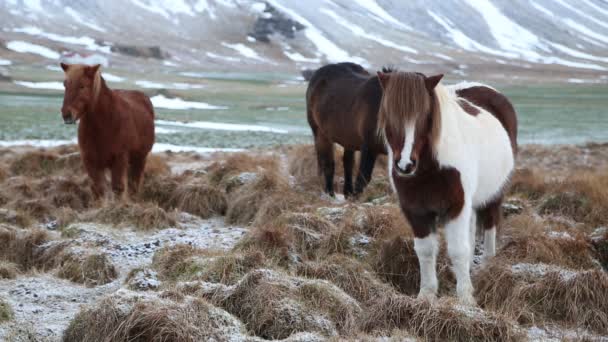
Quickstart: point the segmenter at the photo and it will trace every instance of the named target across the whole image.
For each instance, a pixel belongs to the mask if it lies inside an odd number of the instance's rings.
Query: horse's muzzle
[[[414,176],[417,169],[415,161],[414,163],[409,163],[404,167],[406,168],[402,168],[396,163],[394,164],[394,168],[398,176],[405,177],[409,177]]]
[[[76,121],[73,117],[72,115],[68,115],[70,116],[65,116],[63,117],[64,123],[65,124],[75,124],[76,122]]]

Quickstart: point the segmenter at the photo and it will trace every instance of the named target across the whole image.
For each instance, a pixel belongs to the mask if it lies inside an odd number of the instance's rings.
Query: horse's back
[[[472,200],[474,206],[482,205],[494,199],[508,181],[514,167],[514,160],[516,152],[517,121],[515,111],[506,97],[491,87],[477,84],[471,87],[464,87],[457,85],[448,87],[456,97],[454,106],[460,110],[460,114],[453,113],[454,121],[447,117],[443,116],[448,126],[450,121],[458,127],[453,131],[452,136],[457,136],[459,130],[464,143],[461,149],[455,148],[454,143],[449,146],[444,146],[442,159],[446,160],[448,164],[453,164],[460,170],[471,170],[462,176],[463,187],[472,190]],[[463,154],[471,157],[462,158]]]
[[[118,109],[123,115],[123,119],[133,123],[132,127],[126,129],[130,130],[127,135],[133,138],[132,142],[137,142],[133,147],[131,152],[143,154],[148,153],[151,149],[155,139],[154,126],[154,108],[149,98],[143,92],[132,90],[124,90],[120,89],[113,92],[120,98],[119,104],[123,107]]]
[[[364,130],[370,125],[374,125],[371,129],[375,130],[375,122],[376,117],[370,117],[377,114],[382,94],[379,83],[376,78],[371,76],[362,66],[352,63],[340,63],[327,65],[315,71],[310,80],[306,95],[308,120],[313,131],[320,131],[330,139],[346,148],[353,149],[359,149],[365,138]]]
[[[463,98],[475,105],[487,111],[495,117],[496,117],[508,134],[514,155],[517,153],[517,128],[518,122],[516,112],[511,102],[505,95],[493,88],[487,85],[479,83],[462,83],[451,86],[458,97]]]

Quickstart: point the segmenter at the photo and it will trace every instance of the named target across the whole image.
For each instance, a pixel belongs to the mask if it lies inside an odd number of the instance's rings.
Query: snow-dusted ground
[[[135,268],[147,266],[151,263],[154,252],[160,248],[177,244],[190,244],[197,247],[215,250],[228,250],[245,234],[246,228],[226,226],[221,218],[202,220],[186,214],[182,214],[179,228],[170,227],[154,232],[135,232],[127,227],[117,228],[95,223],[75,223],[69,228],[78,231],[77,238],[73,241],[77,245],[97,245],[100,252],[106,253],[119,272],[118,278],[111,283],[91,288],[56,277],[49,273],[42,274],[32,273],[10,280],[0,280],[0,292],[13,309],[16,318],[8,324],[0,325],[0,340],[4,341],[13,330],[26,329],[33,332],[39,337],[49,337],[52,341],[59,340],[64,330],[82,305],[90,304],[125,287],[125,280],[129,271]]]
[[[168,98],[163,95],[157,95],[153,97],[152,96],[151,100],[154,106],[160,108],[179,110],[194,109],[215,110],[228,109],[224,106],[217,106],[202,102],[188,101],[178,98]]]
[[[201,121],[189,122],[186,123],[182,122],[162,120],[157,120],[154,122],[158,125],[181,127],[196,128],[215,130],[242,131],[269,132],[282,134],[286,134],[289,132],[285,130],[264,126],[256,125],[239,124],[216,122]]]

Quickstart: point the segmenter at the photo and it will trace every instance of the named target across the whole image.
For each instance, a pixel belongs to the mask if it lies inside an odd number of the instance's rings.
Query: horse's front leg
[[[371,151],[366,143],[361,148],[359,170],[356,181],[355,188],[355,195],[362,193],[366,186],[367,186],[371,179],[377,156],[375,152]]]
[[[431,300],[435,298],[438,290],[438,281],[436,273],[436,261],[439,248],[438,234],[436,232],[436,225],[435,227],[436,217],[432,214],[426,215],[407,215],[414,232],[415,237],[414,242],[414,248],[419,261],[420,271],[420,291],[417,297]]]
[[[112,189],[115,195],[115,199],[126,200],[125,191],[126,187],[128,160],[128,155],[125,153],[119,155],[115,157],[112,163],[111,169],[112,179]]]
[[[469,305],[475,305],[475,300],[473,296],[473,288],[470,273],[470,267],[472,255],[471,249],[472,249],[470,236],[471,232],[471,222],[472,208],[469,201],[465,201],[463,208],[457,217],[447,223],[445,229],[445,233],[448,251],[451,260],[453,271],[457,281],[457,295],[462,304]]]

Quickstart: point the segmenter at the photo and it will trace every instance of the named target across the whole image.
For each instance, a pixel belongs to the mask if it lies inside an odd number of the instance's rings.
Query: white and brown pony
[[[419,297],[434,298],[437,292],[436,259],[439,248],[437,228],[443,226],[453,270],[457,280],[457,295],[463,304],[475,304],[470,273],[478,216],[480,225],[484,230],[484,258],[495,255],[496,226],[499,222],[504,191],[513,170],[517,144],[517,118],[513,107],[507,98],[489,86],[468,83],[452,86],[443,86],[440,81],[444,75],[427,77],[419,73],[394,72],[389,74],[378,73],[383,90],[378,127],[387,147],[389,158],[389,176],[391,183],[399,198],[401,209],[413,228],[415,236],[415,250],[420,263],[421,281]]]

